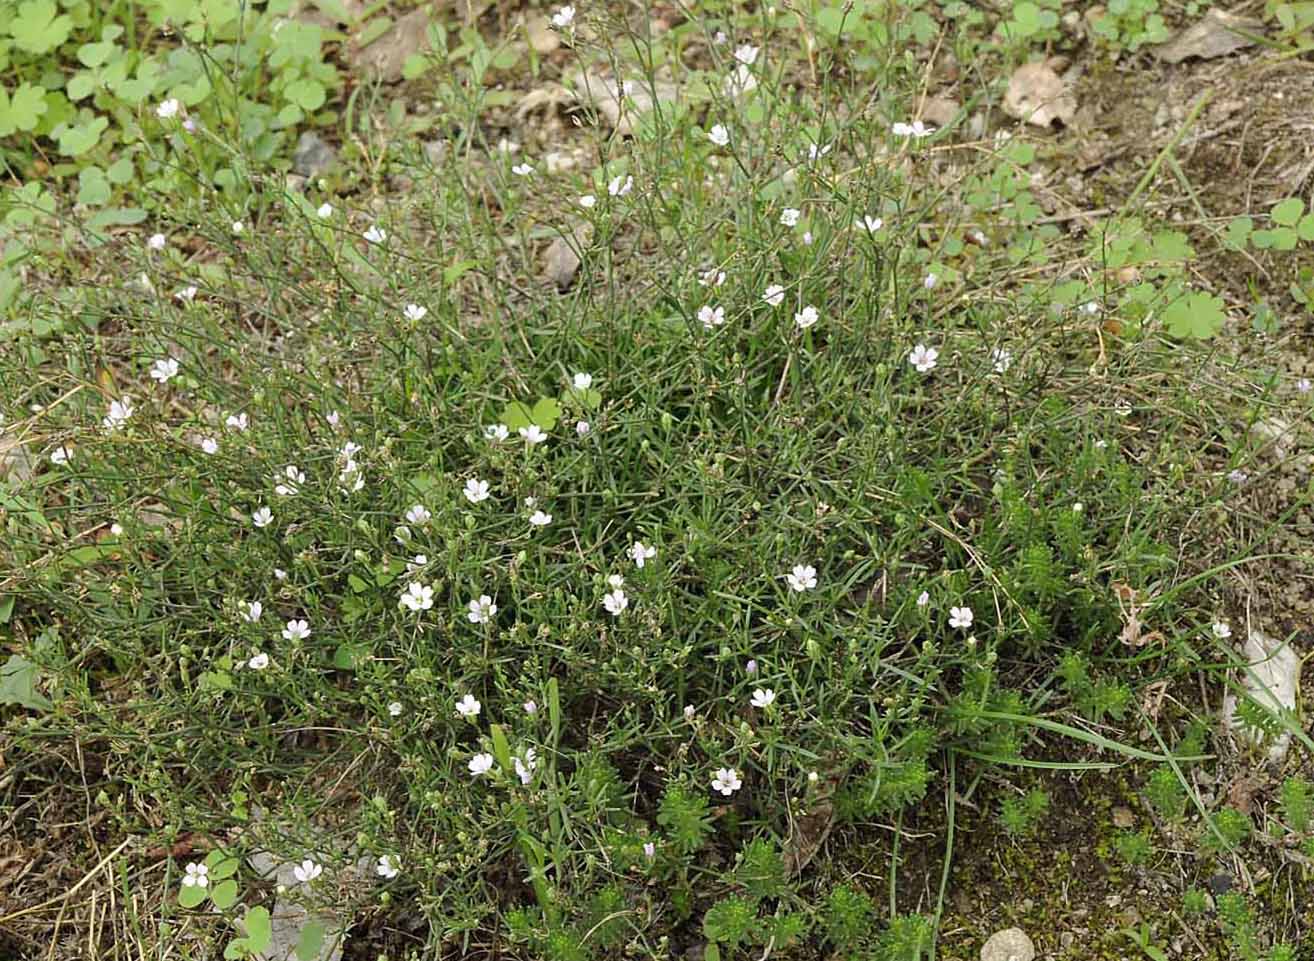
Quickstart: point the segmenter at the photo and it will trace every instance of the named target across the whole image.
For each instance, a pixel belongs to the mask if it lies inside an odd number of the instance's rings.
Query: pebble
[[[983,946],[980,953],[980,961],[1034,961],[1036,952],[1033,942],[1025,932],[1017,928],[1009,928],[997,932],[990,937]]]
[[[298,175],[309,178],[317,177],[328,171],[336,160],[336,151],[313,131],[305,131],[300,136],[294,154],[294,172]]]

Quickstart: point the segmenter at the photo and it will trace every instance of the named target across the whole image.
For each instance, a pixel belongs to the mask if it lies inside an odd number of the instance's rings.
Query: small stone
[[[1207,881],[1207,885],[1211,893],[1216,896],[1224,894],[1229,892],[1233,885],[1233,880],[1231,876],[1224,872],[1219,872],[1211,876]]]
[[[946,97],[932,96],[926,98],[920,103],[917,113],[920,119],[937,127],[947,127],[953,124],[961,109],[961,105],[956,100]]]
[[[422,6],[397,20],[388,30],[363,48],[353,48],[348,59],[357,70],[389,83],[402,79],[404,65],[411,56],[428,49],[428,32],[430,17],[428,9]]]
[[[1256,421],[1250,428],[1250,438],[1258,453],[1270,457],[1281,464],[1290,458],[1296,438],[1292,425],[1281,418],[1273,417]]]
[[[1132,827],[1135,821],[1133,812],[1127,807],[1120,806],[1112,808],[1112,819],[1114,826],[1125,829]]]
[[[525,25],[530,45],[537,53],[543,55],[553,52],[561,46],[561,37],[550,25],[546,17],[539,15],[530,18]]]
[[[1156,56],[1168,63],[1175,64],[1189,58],[1211,59],[1221,57],[1254,45],[1256,41],[1251,37],[1263,32],[1263,22],[1252,18],[1232,14],[1216,9],[1210,9],[1199,22],[1182,30],[1169,41],[1155,49]]]
[[[433,166],[441,166],[444,162],[447,156],[448,146],[447,141],[440,139],[434,139],[424,143],[422,148],[426,160]]]
[[[571,286],[582,263],[582,253],[592,238],[592,227],[583,221],[564,231],[554,239],[545,252],[543,278],[555,286],[559,292],[565,292]]]
[[[1070,124],[1077,110],[1076,100],[1068,91],[1066,84],[1050,62],[1033,62],[1019,67],[1012,76],[1005,94],[1003,105],[1005,112],[1011,116],[1039,127],[1048,128],[1057,120],[1066,125]]]
[[[336,151],[313,131],[305,131],[300,135],[294,154],[294,171],[297,175],[309,178],[319,177],[330,169],[336,161]]]
[[[26,446],[18,440],[16,436],[6,433],[0,433],[0,479],[9,478],[16,487],[25,484],[34,476],[36,461]]]
[[[657,104],[674,103],[678,96],[678,88],[669,83],[639,79],[621,81],[589,72],[582,72],[576,75],[571,86],[579,100],[592,104],[619,136],[633,135],[635,124]]]
[[[1252,701],[1272,712],[1295,716],[1302,659],[1287,643],[1270,638],[1256,630],[1252,630],[1241,653],[1248,666],[1240,678],[1242,686]],[[1237,713],[1237,697],[1230,692],[1223,699],[1223,717],[1228,728],[1255,747],[1263,747],[1266,743],[1262,734],[1243,724]],[[1284,730],[1268,747],[1268,760],[1275,765],[1285,758],[1291,742],[1291,734]]]
[[[997,932],[988,939],[980,951],[980,961],[1034,961],[1036,951],[1032,940],[1020,928],[1009,928]]]

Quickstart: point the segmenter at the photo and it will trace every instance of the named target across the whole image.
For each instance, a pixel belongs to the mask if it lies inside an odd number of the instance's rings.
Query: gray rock
[[[300,135],[294,155],[294,174],[308,178],[315,178],[327,172],[336,161],[336,151],[313,131],[306,131]]]
[[[646,79],[619,80],[584,70],[575,76],[571,85],[578,100],[593,105],[619,136],[632,135],[635,127],[643,116],[659,104],[675,103],[680,91],[674,84],[658,81],[650,82]]]
[[[259,961],[298,961],[296,949],[304,930],[308,924],[321,924],[323,935],[316,961],[340,961],[351,916],[332,906],[309,908],[301,901],[309,898],[310,893],[294,874],[296,862],[283,862],[267,852],[257,851],[248,858],[250,866],[261,878],[274,880],[284,892],[277,897],[271,915],[271,943],[268,950],[254,956]],[[363,856],[332,880],[337,886],[366,884],[371,880],[373,860],[367,856]],[[326,866],[324,873],[316,883],[324,883],[331,869]]]
[[[1254,702],[1274,712],[1287,712],[1293,716],[1297,708],[1301,658],[1289,645],[1252,630],[1241,653],[1248,666],[1240,680],[1243,688]],[[1224,697],[1223,716],[1227,727],[1255,747],[1268,747],[1268,758],[1271,763],[1281,763],[1290,748],[1291,734],[1285,731],[1269,744],[1262,735],[1242,723],[1236,712],[1237,696],[1230,693]]]
[[[354,49],[348,56],[354,68],[367,75],[389,83],[402,79],[404,65],[411,56],[428,49],[428,29],[430,22],[429,10],[424,5],[399,19],[385,32],[363,48]]]
[[[1211,59],[1228,55],[1238,50],[1252,46],[1257,42],[1250,36],[1263,34],[1263,22],[1249,17],[1235,15],[1216,9],[1210,9],[1199,22],[1182,30],[1167,43],[1155,48],[1156,56],[1168,63],[1175,64],[1189,58]]]
[[[35,459],[26,446],[12,434],[0,432],[0,479],[8,478],[16,485],[26,484],[34,475],[36,463]]]
[[[1033,942],[1021,929],[1011,928],[996,932],[989,938],[980,951],[980,961],[1034,961],[1036,954]]]
[[[582,254],[584,249],[592,239],[592,226],[582,222],[563,230],[563,234],[555,238],[545,252],[543,276],[545,280],[555,285],[558,291],[564,292],[571,286],[582,263]]]

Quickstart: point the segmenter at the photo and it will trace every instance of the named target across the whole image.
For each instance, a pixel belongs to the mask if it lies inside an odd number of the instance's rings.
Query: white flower
[[[1090,317],[1100,312],[1100,304],[1096,301],[1088,301],[1082,305],[1079,309]]]
[[[799,222],[801,214],[800,210],[796,208],[785,208],[781,214],[780,221],[781,225],[788,227],[795,227]]]
[[[633,560],[637,568],[642,569],[647,561],[655,557],[657,552],[656,548],[652,546],[648,546],[637,540],[631,547],[628,553]]]
[[[1234,484],[1244,484],[1248,479],[1248,473],[1240,468],[1232,469],[1228,474],[1227,479]]]
[[[379,876],[389,880],[396,878],[400,870],[400,862],[396,855],[388,854],[384,854],[379,856],[376,862],[376,874]]]
[[[817,571],[812,565],[796,565],[785,577],[788,585],[793,591],[800,593],[817,588]]]
[[[274,568],[273,573],[276,580],[283,581],[287,579],[287,572],[280,568]]]
[[[547,436],[537,424],[532,424],[528,426],[520,428],[518,432],[521,437],[530,445],[535,445],[543,442],[547,440]]]
[[[815,161],[827,155],[832,150],[832,145],[828,145],[822,146],[814,143],[809,145],[808,154],[809,161]]]
[[[387,232],[376,224],[369,227],[362,235],[367,242],[371,244],[381,244],[385,242],[387,238]]]
[[[523,703],[522,707],[526,714],[530,716],[536,715],[538,711],[538,707],[535,701],[531,699]]]
[[[117,430],[131,417],[134,411],[130,398],[125,398],[118,400],[112,401],[106,415],[102,421],[102,425],[108,430]]]
[[[523,785],[528,785],[532,779],[532,775],[537,767],[536,749],[530,748],[526,750],[523,761],[520,757],[513,757],[513,766]]]
[[[699,310],[697,314],[697,319],[701,322],[705,329],[710,330],[717,326],[724,325],[724,308],[720,306],[703,305]]]
[[[263,528],[269,525],[273,520],[272,511],[266,506],[262,506],[255,511],[252,516],[252,522],[256,528]]]
[[[934,133],[933,129],[927,127],[923,121],[917,119],[911,123],[901,122],[892,123],[891,130],[895,136],[918,138],[926,137]]]
[[[413,303],[408,303],[405,307],[403,312],[406,319],[413,322],[417,322],[423,319],[427,314],[427,308]]]
[[[124,530],[123,526],[117,522],[115,522],[110,525],[110,534],[116,537],[123,535]]]
[[[418,526],[426,524],[430,521],[432,516],[429,510],[422,505],[417,504],[412,506],[406,511],[405,516],[407,522]]]
[[[427,555],[421,554],[416,554],[411,560],[407,562],[406,566],[408,574],[412,574],[424,568],[428,563]]]
[[[156,360],[149,371],[151,378],[163,385],[179,373],[179,361],[173,357],[169,357]]]
[[[883,218],[868,215],[864,215],[861,219],[855,222],[855,228],[864,230],[870,233],[875,233],[882,229],[883,225]]]
[[[467,619],[474,624],[489,623],[497,613],[498,609],[496,604],[488,594],[481,594],[478,598],[469,602]]]
[[[1013,360],[1011,352],[1005,348],[1001,347],[996,347],[991,350],[990,358],[994,372],[1000,374],[1006,373],[1011,366]]]
[[[758,83],[749,67],[743,64],[737,64],[733,70],[726,76],[723,82],[723,91],[732,98],[742,96],[753,91],[758,87]]]
[[[477,777],[487,773],[491,770],[494,764],[494,758],[492,754],[486,753],[478,753],[472,757],[468,764],[468,769],[471,775]]]
[[[819,314],[817,308],[808,304],[800,311],[795,313],[794,320],[797,327],[801,330],[805,330],[815,325],[819,319]]]
[[[803,244],[808,246],[812,245],[814,239],[812,234],[810,231],[806,231],[802,234],[801,241]]]
[[[575,390],[580,391],[586,391],[592,386],[592,378],[591,374],[584,372],[578,372],[573,375],[572,384]]]
[[[181,125],[183,129],[190,133],[195,133],[198,128],[198,125],[191,117],[184,119]]]
[[[167,244],[167,237],[162,233],[155,233],[150,236],[147,241],[148,248],[154,251],[162,251]]]
[[[258,622],[263,612],[263,606],[261,602],[257,600],[248,602],[239,608],[239,615],[243,621],[250,623],[254,623]]]
[[[258,652],[249,659],[247,666],[253,670],[263,670],[269,665],[269,658],[267,654],[263,652]]]
[[[193,302],[198,292],[198,288],[194,285],[189,285],[177,291],[174,295],[175,299],[185,303],[189,303]]]
[[[751,698],[751,703],[753,707],[760,709],[765,709],[774,703],[776,696],[773,689],[768,688],[766,689],[755,689]]]
[[[933,272],[928,272],[923,281],[923,286],[927,291],[934,289],[937,285],[939,281],[938,275]]]
[[[318,207],[316,213],[320,219],[328,219],[334,214],[334,209],[331,204],[325,202]]]
[[[67,445],[61,445],[53,450],[50,455],[50,463],[60,466],[66,465],[73,456],[72,448]]]
[[[400,598],[400,605],[414,612],[431,609],[433,605],[434,590],[432,586],[423,584],[419,582],[411,582]]]
[[[365,483],[362,471],[356,462],[349,459],[344,464],[339,473],[339,489],[345,494],[353,493],[362,489]]]
[[[311,635],[311,631],[305,619],[292,619],[287,622],[285,627],[281,634],[284,639],[290,641],[297,641],[306,639]]]
[[[624,586],[624,579],[623,575],[617,574],[612,574],[607,577],[607,582],[613,589],[618,589]]]
[[[234,221],[231,226],[231,230],[234,235],[239,235],[243,234],[245,230],[245,226],[243,222],[239,220],[240,221]]]
[[[646,841],[643,845],[644,856],[651,860],[655,857],[656,849],[654,842],[650,841]]]
[[[750,66],[754,64],[759,53],[759,48],[748,44],[744,44],[737,47],[734,51],[733,55],[735,60],[746,66]]]
[[[297,881],[301,883],[310,883],[316,879],[321,875],[323,870],[322,866],[308,858],[303,860],[300,864],[295,866],[293,872]]]
[[[1222,640],[1228,639],[1233,635],[1229,624],[1225,622],[1220,621],[1212,624],[1211,631],[1215,638]]]
[[[723,768],[717,770],[715,776],[712,780],[711,785],[713,789],[728,797],[743,786],[738,772],[733,768]]]
[[[963,606],[961,607],[951,607],[950,611],[949,626],[956,629],[965,630],[969,629],[972,625],[974,618],[973,612],[969,607]]]
[[[481,705],[479,701],[470,694],[466,694],[456,703],[456,711],[459,716],[463,718],[472,718],[478,716],[481,711]]]
[[[208,875],[208,866],[202,863],[192,862],[186,865],[182,883],[186,887],[207,887],[209,882]]]
[[[487,440],[498,442],[505,441],[509,436],[509,430],[506,425],[498,423],[499,424],[487,425],[484,429],[484,435]]]
[[[686,705],[683,709],[683,716],[688,721],[692,721],[696,714],[696,711],[693,705]]]
[[[333,410],[328,413],[325,418],[329,426],[335,430],[340,426],[341,416],[339,411]]]
[[[632,190],[633,184],[633,177],[628,175],[623,178],[620,176],[615,177],[609,182],[608,189],[609,195],[613,197],[621,197],[625,196]]]
[[[564,5],[555,12],[551,19],[552,25],[559,29],[564,29],[570,26],[574,19],[576,13],[574,5]]]
[[[926,373],[932,370],[937,366],[938,350],[934,348],[929,348],[922,344],[917,344],[909,354],[908,361],[919,373]]]
[[[213,455],[217,453],[219,448],[218,441],[213,437],[209,436],[205,436],[198,439],[197,444],[203,452],[208,455]]]
[[[1295,388],[1299,393],[1308,394],[1314,386],[1309,378],[1302,377],[1295,383]]]
[[[729,142],[729,132],[725,126],[720,124],[715,124],[707,134],[709,140],[714,144],[718,146],[726,146]]]
[[[275,493],[281,496],[290,496],[299,493],[300,488],[305,482],[305,474],[294,465],[287,465],[284,470],[285,481],[278,483],[275,487]]]
[[[466,499],[472,504],[477,504],[490,498],[490,486],[488,482],[476,478],[472,478],[466,481],[463,493]]]
[[[758,672],[758,662],[754,659],[750,659],[745,666],[746,673],[750,676],[756,676]]]
[[[155,111],[158,119],[163,120],[171,119],[177,116],[181,108],[181,104],[179,100],[174,98],[169,98],[158,104]]]
[[[603,604],[606,611],[614,617],[618,617],[628,606],[628,598],[622,589],[618,588],[608,593],[603,597]]]
[[[511,170],[513,174],[522,177],[529,177],[534,171],[533,166],[527,163],[522,163],[512,167]]]
[[[582,208],[589,209],[594,208],[597,202],[597,198],[592,194],[587,194],[580,197],[578,202]]]
[[[704,287],[720,287],[725,283],[727,276],[726,272],[715,267],[705,270],[700,276],[699,281],[700,285]]]
[[[922,591],[918,596],[916,600],[916,605],[920,608],[924,608],[930,603],[930,597],[928,591]]]
[[[773,284],[767,287],[763,294],[763,300],[769,305],[773,307],[778,307],[783,303],[784,297],[784,290],[783,286]]]
[[[392,717],[399,717],[403,712],[403,706],[401,702],[397,701],[392,701],[387,706],[388,713]]]
[[[225,425],[228,429],[240,432],[244,432],[248,429],[249,419],[246,413],[228,415],[225,421]]]
[[[576,422],[575,427],[577,435],[582,437],[586,435],[590,432],[591,426],[589,422],[584,420],[580,420]]]
[[[533,512],[529,518],[529,522],[532,526],[539,527],[547,526],[551,523],[553,518],[551,514],[538,509]]]

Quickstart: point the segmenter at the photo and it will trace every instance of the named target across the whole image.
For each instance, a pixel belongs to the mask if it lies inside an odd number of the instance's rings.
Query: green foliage
[[[11,704],[38,711],[49,711],[52,707],[51,701],[38,691],[40,673],[37,665],[18,654],[12,654],[0,669],[0,704]]]
[[[1314,788],[1307,779],[1292,776],[1283,782],[1280,794],[1280,801],[1284,823],[1289,830],[1301,834],[1309,832],[1314,821]]]
[[[1047,792],[1037,788],[1029,791],[1023,796],[1009,796],[1002,801],[999,814],[999,821],[1004,830],[1011,835],[1020,837],[1032,834],[1049,810],[1050,800]]]
[[[889,926],[881,935],[874,955],[878,961],[921,961],[925,957],[929,957],[933,940],[933,927],[931,919],[922,915],[898,915],[891,919]]]
[[[1187,799],[1185,791],[1178,775],[1170,766],[1165,764],[1157,767],[1152,771],[1146,785],[1145,792],[1147,798],[1161,817],[1170,822],[1179,821],[1184,814]]]
[[[1236,848],[1249,837],[1253,824],[1248,816],[1231,807],[1224,807],[1210,817],[1211,830],[1206,830],[1201,837],[1201,846],[1207,853],[1220,854]]]
[[[1113,49],[1133,52],[1145,45],[1162,43],[1168,40],[1170,32],[1159,9],[1159,0],[1109,0],[1098,17],[1093,20],[1092,28],[1096,37]]]
[[[837,885],[830,892],[821,910],[821,926],[832,947],[838,951],[847,951],[862,943],[868,936],[874,924],[875,906],[870,897],[860,890],[850,885]]]
[[[778,897],[785,889],[785,865],[776,846],[770,839],[759,838],[750,842],[742,853],[734,873],[734,880],[750,897],[757,899]]]
[[[1113,843],[1115,850],[1120,858],[1128,864],[1135,866],[1143,866],[1148,863],[1153,851],[1149,836],[1144,832],[1123,831],[1115,835]]]
[[[681,852],[690,853],[702,847],[713,829],[708,799],[702,794],[693,792],[679,783],[672,782],[667,785],[661,799],[657,822],[669,832],[673,843]]]
[[[1202,915],[1209,910],[1210,900],[1207,892],[1197,887],[1190,887],[1183,894],[1183,911],[1189,917]]]
[[[730,897],[719,901],[708,909],[703,919],[703,933],[709,940],[731,948],[751,940],[752,933],[758,922],[754,900],[742,897]]]

